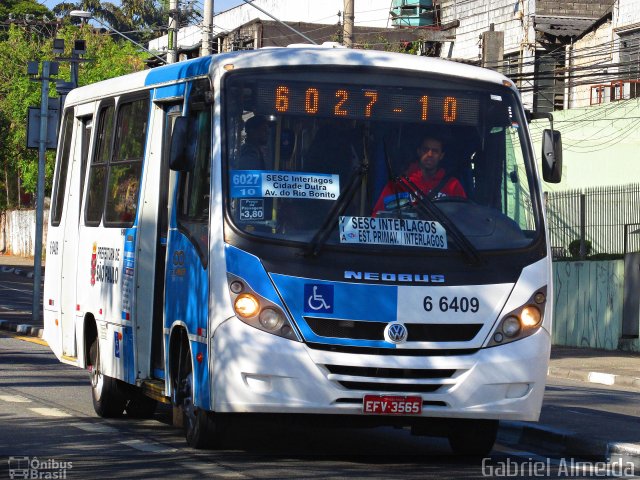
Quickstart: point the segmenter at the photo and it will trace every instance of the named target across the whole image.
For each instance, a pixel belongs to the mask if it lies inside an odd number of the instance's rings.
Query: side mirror
[[[543,131],[542,146],[542,162],[543,178],[545,182],[552,183],[558,183],[561,181],[562,173],[562,144],[560,132],[552,129],[546,129]]]
[[[190,133],[192,131],[189,127],[190,123],[189,117],[178,117],[175,121],[173,128],[170,149],[169,166],[170,170],[187,172],[192,170],[195,166],[194,141],[192,141]]]

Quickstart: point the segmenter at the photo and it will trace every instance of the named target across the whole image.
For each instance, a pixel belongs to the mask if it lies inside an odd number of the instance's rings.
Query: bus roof
[[[227,53],[193,59],[106,80],[74,89],[69,94],[66,101],[68,105],[82,103],[102,98],[106,95],[117,95],[138,91],[146,88],[179,82],[189,78],[204,76],[210,72],[219,74],[231,64],[234,70],[246,68],[278,66],[322,65],[333,66],[355,65],[433,73],[500,84],[509,79],[494,71],[443,59],[381,51],[327,48],[294,47],[296,48],[273,48]]]
[[[309,47],[281,48],[272,48],[228,53],[214,56],[213,69],[227,65],[232,63],[234,69],[263,66],[302,65],[365,66],[433,73],[500,84],[505,80],[510,81],[500,73],[488,69],[443,59],[383,51],[329,48],[318,48],[318,45]]]

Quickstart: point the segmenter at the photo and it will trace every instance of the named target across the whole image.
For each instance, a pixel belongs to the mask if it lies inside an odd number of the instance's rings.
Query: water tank
[[[433,0],[393,0],[391,13],[393,25],[399,27],[413,27],[434,25],[434,15]]]

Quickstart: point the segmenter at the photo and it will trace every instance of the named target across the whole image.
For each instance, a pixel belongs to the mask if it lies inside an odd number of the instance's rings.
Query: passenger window
[[[105,226],[111,226],[124,227],[133,225],[136,214],[138,201],[140,180],[149,113],[149,101],[145,98],[121,105],[118,110],[118,117],[115,142],[115,154],[110,164],[105,217]]]
[[[189,109],[189,121],[192,126],[190,143],[193,147],[190,154],[195,156],[195,166],[192,171],[180,173],[178,196],[177,213],[178,226],[185,234],[189,236],[198,249],[204,265],[206,266],[206,253],[208,251],[209,215],[210,161],[211,135],[211,108],[205,99],[208,91],[208,82],[200,82],[194,86],[190,96]]]
[[[99,113],[95,151],[90,169],[85,215],[85,224],[89,226],[100,226],[104,210],[104,226],[109,227],[128,227],[133,225],[136,214],[149,113],[149,101],[145,97],[132,101],[120,103],[115,121],[115,106],[111,104],[103,107]]]
[[[74,120],[73,113],[73,109],[69,109],[65,114],[62,129],[62,149],[58,163],[58,169],[56,177],[56,182],[54,186],[55,192],[53,196],[53,200],[51,210],[51,222],[52,226],[58,226],[61,220],[64,203],[68,170],[71,145]]]
[[[101,108],[98,118],[96,145],[90,169],[85,210],[85,224],[88,226],[98,226],[102,220],[102,216],[106,183],[108,163],[111,153],[111,143],[113,135],[114,119],[115,106],[112,104]]]

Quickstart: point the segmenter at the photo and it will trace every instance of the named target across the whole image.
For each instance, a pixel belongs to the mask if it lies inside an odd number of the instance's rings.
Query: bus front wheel
[[[214,413],[202,409],[195,405],[194,400],[194,379],[190,354],[187,346],[183,344],[182,350],[178,355],[183,358],[178,369],[178,377],[175,384],[177,391],[174,397],[174,404],[181,407],[184,432],[187,444],[191,447],[199,449],[215,447],[220,441],[221,430],[220,425],[220,421],[216,418]]]
[[[100,417],[109,418],[117,417],[121,416],[124,410],[126,402],[126,398],[118,380],[103,374],[101,363],[99,343],[98,338],[95,338],[89,350],[90,363],[89,367],[94,410]]]
[[[477,457],[486,456],[490,453],[496,440],[499,423],[498,420],[468,420],[460,423],[453,428],[448,435],[448,440],[451,448],[456,455],[471,456]]]

